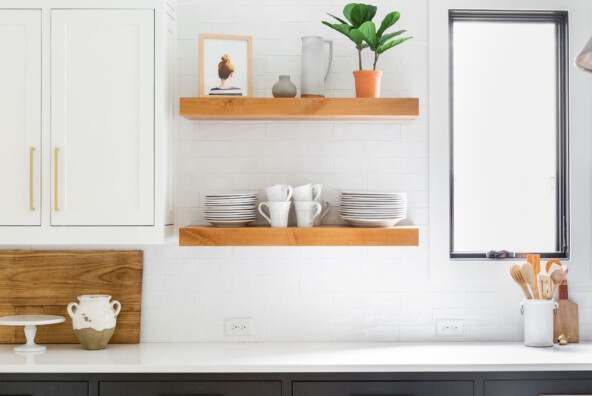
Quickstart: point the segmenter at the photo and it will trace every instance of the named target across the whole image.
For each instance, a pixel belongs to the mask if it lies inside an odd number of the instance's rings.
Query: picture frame
[[[203,97],[252,97],[252,36],[225,35],[215,34],[199,34],[199,87],[198,96]]]

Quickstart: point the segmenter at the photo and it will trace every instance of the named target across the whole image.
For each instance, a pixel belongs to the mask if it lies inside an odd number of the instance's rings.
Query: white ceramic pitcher
[[[304,36],[302,40],[301,71],[301,97],[325,97],[325,82],[330,71],[333,57],[333,42],[317,36]],[[324,69],[324,43],[329,44],[329,53],[328,66],[326,72]]]
[[[110,302],[111,296],[107,295],[83,295],[78,297],[79,303],[70,303],[67,308],[68,313],[72,319],[74,331],[82,345],[83,349],[93,350],[105,348],[114,333],[116,324],[116,318],[121,309],[121,304],[117,301]]]

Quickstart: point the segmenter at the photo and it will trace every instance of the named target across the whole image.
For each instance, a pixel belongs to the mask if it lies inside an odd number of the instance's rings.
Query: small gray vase
[[[278,82],[275,83],[272,88],[272,93],[274,97],[279,98],[291,98],[295,97],[297,93],[297,89],[295,85],[290,81],[290,75],[280,75]]]

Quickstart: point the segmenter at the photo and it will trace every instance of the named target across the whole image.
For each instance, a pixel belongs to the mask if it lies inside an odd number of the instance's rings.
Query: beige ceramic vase
[[[77,297],[80,303],[69,303],[67,310],[72,319],[74,331],[84,350],[96,350],[105,349],[111,338],[115,330],[116,324],[116,318],[121,309],[121,304],[117,301],[110,302],[112,296],[106,295],[84,295]]]

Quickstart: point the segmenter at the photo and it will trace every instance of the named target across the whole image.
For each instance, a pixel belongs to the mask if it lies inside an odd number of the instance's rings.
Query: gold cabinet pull
[[[30,211],[35,211],[34,204],[34,153],[35,149],[34,147],[30,147],[30,159],[29,186],[29,203]]]
[[[59,211],[58,200],[58,159],[59,151],[60,149],[56,147],[54,150],[54,209],[55,211]]]

